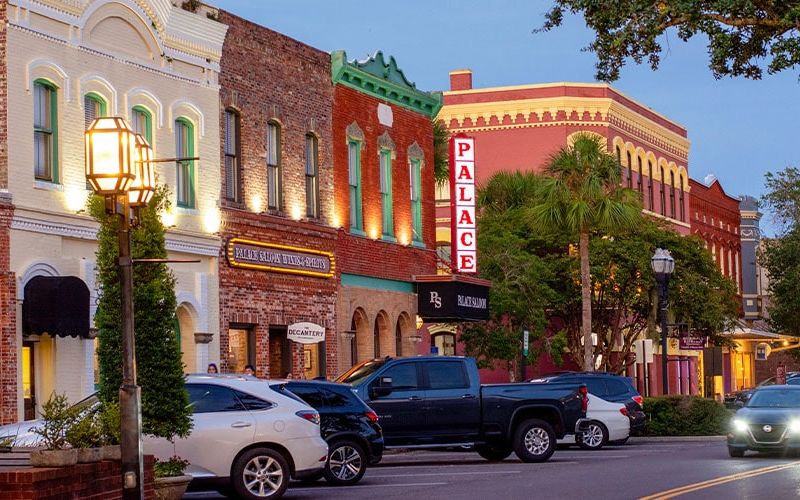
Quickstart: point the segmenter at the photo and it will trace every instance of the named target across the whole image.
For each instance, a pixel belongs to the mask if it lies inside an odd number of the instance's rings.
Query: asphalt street
[[[350,487],[330,487],[323,480],[313,484],[292,483],[284,498],[297,499],[338,498],[346,499],[373,498],[414,500],[432,498],[463,499],[527,499],[536,498],[559,499],[662,499],[679,497],[683,499],[714,499],[723,498],[772,499],[797,498],[800,494],[800,459],[766,455],[750,454],[740,459],[729,458],[723,440],[688,441],[655,441],[632,439],[629,444],[591,452],[574,448],[558,450],[548,462],[540,464],[523,464],[514,456],[501,463],[488,463],[472,452],[419,451],[387,455],[379,466],[369,469],[360,484]],[[223,498],[213,493],[190,493],[185,498]]]

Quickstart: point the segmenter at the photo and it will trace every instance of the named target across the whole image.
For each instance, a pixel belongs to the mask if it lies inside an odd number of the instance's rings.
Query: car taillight
[[[644,398],[640,395],[637,395],[632,397],[633,401],[634,401],[643,409]]]
[[[586,386],[581,386],[579,389],[579,394],[581,395],[582,401],[582,408],[585,413],[588,409],[588,390]]]
[[[302,418],[317,425],[321,424],[320,423],[320,418],[319,413],[313,410],[300,410],[295,413],[297,416]]]
[[[377,413],[371,410],[365,413],[365,414],[369,419],[372,423],[377,423],[379,419],[379,417]]]
[[[629,415],[628,409],[625,407],[623,407],[619,409],[619,410],[622,415],[627,416]]]

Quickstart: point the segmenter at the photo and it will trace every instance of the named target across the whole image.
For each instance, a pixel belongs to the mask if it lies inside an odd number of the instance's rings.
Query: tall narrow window
[[[320,217],[319,184],[318,147],[318,141],[316,136],[312,134],[306,134],[305,151],[306,211],[307,216],[315,219]]]
[[[280,152],[281,148],[281,133],[280,126],[274,122],[269,122],[267,134],[267,180],[268,208],[272,210],[282,210],[282,187],[281,156]]]
[[[643,195],[643,176],[644,176],[642,160],[641,156],[637,155],[638,167],[637,188],[639,193]]]
[[[686,221],[685,213],[684,196],[683,176],[681,174],[679,177],[680,190],[679,195],[679,200],[680,220],[684,222]]]
[[[106,116],[107,112],[107,106],[105,100],[96,94],[92,93],[89,93],[84,96],[84,109],[85,129],[88,129],[92,122],[97,118]]]
[[[57,110],[57,92],[55,87],[47,81],[37,80],[34,84],[34,171],[36,179],[45,181],[58,182]]]
[[[653,178],[652,161],[648,159],[648,190],[649,210],[655,211],[654,202],[654,193]]]
[[[382,235],[385,237],[394,237],[392,194],[392,164],[391,151],[383,149],[380,152],[380,184],[382,215]]]
[[[628,188],[632,188],[632,158],[630,152],[627,152],[627,182]]]
[[[423,242],[422,225],[421,200],[421,162],[417,159],[411,160],[410,171],[410,188],[412,219],[412,238],[414,242]]]
[[[359,232],[363,232],[362,196],[361,189],[361,143],[357,141],[348,141],[348,163],[349,185],[349,209],[350,229]]]
[[[152,127],[152,115],[147,109],[141,106],[134,106],[131,111],[131,125],[134,131],[135,132],[143,135],[150,145],[153,146]]]
[[[195,208],[194,177],[194,160],[180,160],[176,162],[177,177],[177,203],[179,207],[191,208]],[[177,158],[189,158],[194,157],[194,135],[193,124],[184,118],[178,118],[175,122],[175,137],[176,145],[175,149]]]
[[[676,217],[676,204],[675,189],[672,178],[669,185],[670,195],[670,217],[675,220]]]
[[[663,166],[660,166],[660,180],[661,178],[660,187],[660,200],[661,214],[666,217],[666,209],[665,182],[666,182],[664,174],[664,170]]]
[[[224,165],[225,199],[236,202],[240,200],[240,166],[239,153],[240,149],[239,116],[235,111],[230,110],[226,110],[224,116]]]

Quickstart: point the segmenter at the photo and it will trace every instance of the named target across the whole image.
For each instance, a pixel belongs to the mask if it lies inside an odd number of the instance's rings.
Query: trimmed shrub
[[[657,436],[690,436],[721,435],[726,433],[729,420],[733,413],[715,400],[692,396],[662,396],[645,399],[644,408],[648,418],[647,426],[645,431],[646,435]]]

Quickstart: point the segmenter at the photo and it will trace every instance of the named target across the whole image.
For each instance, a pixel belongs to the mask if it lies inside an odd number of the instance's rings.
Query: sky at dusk
[[[473,87],[485,87],[566,81],[594,82],[595,55],[581,50],[594,38],[580,17],[567,18],[563,27],[549,33],[531,33],[541,24],[551,2],[536,0],[412,0],[394,1],[334,0],[212,0],[208,2],[325,51],[345,49],[349,59],[361,59],[379,49],[394,56],[407,77],[423,90],[447,90],[449,70],[469,67],[473,72]],[[629,63],[613,86],[634,99],[688,128],[690,142],[689,176],[701,181],[710,173],[717,177],[728,194],[761,196],[764,188],[764,173],[798,164],[796,157],[798,134],[795,120],[800,116],[800,68],[755,81],[739,78],[715,80],[708,68],[706,39],[700,36],[684,44],[674,32],[668,34],[659,70]],[[767,215],[761,226],[769,233],[771,224]]]

